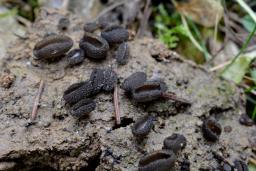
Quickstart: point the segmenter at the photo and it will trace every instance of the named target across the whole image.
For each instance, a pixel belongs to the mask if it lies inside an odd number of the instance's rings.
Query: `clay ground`
[[[252,151],[255,150],[256,138],[256,126],[248,127],[240,125],[238,120],[240,115],[244,113],[244,97],[240,90],[231,83],[220,79],[213,74],[208,72],[204,69],[182,59],[174,52],[169,51],[156,40],[148,39],[133,40],[129,41],[131,55],[128,64],[124,66],[117,66],[112,52],[110,52],[106,60],[99,62],[91,61],[87,59],[80,65],[70,68],[66,67],[65,57],[59,61],[50,63],[33,60],[32,50],[36,42],[42,39],[45,34],[54,33],[60,33],[57,29],[57,21],[63,16],[67,16],[71,22],[70,28],[64,33],[72,38],[75,42],[74,46],[78,48],[78,43],[83,34],[83,20],[73,15],[52,10],[42,10],[40,15],[29,31],[26,37],[13,43],[9,49],[8,55],[0,62],[0,74],[6,74],[15,75],[12,85],[9,89],[0,88],[0,170],[96,170],[115,170],[132,171],[137,169],[139,159],[145,154],[155,150],[161,149],[164,138],[174,133],[181,133],[188,139],[187,147],[182,151],[176,164],[176,169],[179,170],[179,162],[187,156],[191,163],[191,170],[195,171],[200,169],[218,165],[213,156],[212,151],[220,153],[229,161],[238,158],[247,159],[254,155]],[[170,101],[161,101],[148,105],[139,105],[130,101],[121,89],[119,93],[122,123],[120,127],[115,126],[113,99],[113,94],[101,94],[96,97],[97,108],[86,118],[80,120],[69,115],[69,112],[62,99],[63,91],[73,83],[88,79],[93,68],[101,68],[109,66],[116,70],[121,83],[128,76],[137,71],[145,71],[149,77],[159,77],[164,79],[168,86],[168,90],[192,102],[192,107],[186,107],[176,102]],[[203,119],[210,115],[214,115],[221,124],[223,129],[220,139],[217,143],[209,143],[203,139],[200,127]],[[131,132],[131,127],[136,119],[146,114],[151,114],[156,116],[153,129],[143,142],[137,142]],[[30,116],[41,78],[46,83],[40,102],[36,123],[28,126]],[[155,60],[158,56],[167,58],[162,61]]]

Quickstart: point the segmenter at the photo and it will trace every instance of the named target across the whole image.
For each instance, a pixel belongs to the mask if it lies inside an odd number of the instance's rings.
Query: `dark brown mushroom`
[[[96,107],[96,104],[93,100],[89,99],[82,99],[71,107],[71,112],[70,112],[72,116],[78,117],[82,117],[93,111]]]
[[[116,60],[119,65],[124,65],[128,62],[129,54],[129,47],[127,42],[123,42],[125,43],[120,44],[117,50],[116,55]]]
[[[169,171],[174,167],[176,159],[176,156],[172,151],[160,150],[151,153],[141,158],[139,162],[139,171]]]
[[[78,64],[83,62],[84,58],[85,58],[84,51],[80,49],[74,49],[70,51],[67,55],[67,57],[68,65],[71,66]]]
[[[146,115],[141,118],[140,118],[136,121],[132,127],[132,131],[133,135],[139,138],[142,138],[149,134],[149,133],[151,130],[153,126],[153,116]]]
[[[85,32],[84,37],[81,39],[79,44],[80,48],[84,50],[86,57],[96,59],[102,59],[106,58],[108,50],[109,50],[109,46],[107,41],[101,37],[91,33],[87,32]]]
[[[128,93],[130,93],[134,88],[135,87],[142,85],[145,81],[146,83],[147,77],[146,73],[142,72],[136,72],[134,73],[124,80],[123,84],[121,86],[122,90],[123,89]]]
[[[209,141],[213,141],[214,142],[218,140],[220,136],[222,131],[222,127],[221,126],[213,117],[209,117],[208,119],[204,120],[202,127],[202,130],[204,138]]]
[[[175,153],[177,153],[183,149],[185,148],[187,141],[185,137],[183,135],[174,133],[170,136],[165,138],[163,144],[163,149],[171,150]]]
[[[110,26],[103,30],[101,34],[101,35],[109,44],[113,44],[120,43],[127,41],[129,37],[129,35],[128,31],[124,28],[120,26],[114,25],[115,26]]]
[[[61,56],[70,50],[73,45],[73,40],[67,36],[63,35],[53,35],[45,38],[37,43],[36,44],[33,51],[35,59],[48,59],[55,58]]]

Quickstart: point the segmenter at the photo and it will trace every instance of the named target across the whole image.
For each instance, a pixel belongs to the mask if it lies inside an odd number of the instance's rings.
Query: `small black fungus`
[[[235,160],[234,163],[234,168],[238,171],[249,171],[248,167],[246,163],[240,160]]]
[[[240,124],[247,126],[253,126],[254,125],[254,121],[246,114],[244,114],[240,116],[239,120]]]
[[[68,18],[64,17],[60,19],[58,23],[58,26],[57,26],[59,30],[65,31],[66,30],[67,30],[70,24],[70,22]]]
[[[68,87],[67,90],[64,91],[64,95],[66,95],[70,93],[80,87],[86,83],[87,82],[78,82],[80,83],[75,83]]]
[[[169,171],[174,167],[176,159],[176,155],[172,152],[171,151],[159,150],[161,151],[156,151],[149,154],[141,158],[139,162],[139,171]]]
[[[108,50],[109,50],[109,46],[107,41],[101,37],[98,36],[88,32],[85,32],[84,37],[81,39],[79,44],[80,48],[84,50],[85,54],[86,57],[96,59],[102,59],[106,58]]]
[[[110,44],[120,43],[124,42],[128,40],[129,35],[128,31],[124,28],[123,27],[114,25],[115,26],[110,26],[105,29],[102,31],[101,36]]]
[[[37,43],[36,44],[33,51],[34,55],[36,59],[49,59],[61,56],[70,50],[73,45],[73,40],[67,36],[63,35],[53,35],[45,38]]]
[[[150,83],[151,82],[153,84],[159,84],[162,91],[163,92],[167,91],[168,88],[165,82],[161,79],[156,79],[154,80],[149,80],[146,82]]]
[[[87,32],[93,33],[93,32],[99,28],[99,25],[95,22],[88,22],[90,23],[86,23],[84,26],[84,31]]]
[[[154,81],[156,82],[150,81],[146,81],[148,82],[145,82],[141,85],[138,86],[133,89],[132,93],[132,97],[135,102],[147,102],[155,100],[161,97],[163,93],[164,92],[160,83],[161,82]]]
[[[97,69],[93,70],[93,71],[90,77],[90,81],[91,81],[94,88],[94,89],[99,91],[102,90],[108,92],[113,90],[115,85],[117,84],[117,75],[112,69],[108,68],[104,69]]]
[[[190,171],[190,161],[186,159],[184,159],[181,163],[180,171]]]
[[[93,95],[93,90],[94,90],[91,82],[89,81],[85,81],[87,82],[80,83],[76,83],[70,86],[64,93],[63,97],[67,104],[72,104],[76,103],[82,99],[86,98],[84,97],[88,97],[92,95]]]
[[[90,80],[83,82],[72,84],[68,89],[64,91],[64,93],[63,97],[66,102],[66,103],[71,104],[77,103],[79,101],[87,97],[89,97],[97,94],[101,91],[105,91],[108,92],[113,90],[115,85],[117,84],[117,75],[114,71],[109,68],[105,68],[107,69],[96,69],[91,73]]]
[[[129,47],[127,42],[123,42],[125,43],[120,44],[117,50],[116,55],[116,60],[119,65],[124,65],[128,62],[129,54]]]
[[[92,111],[96,108],[96,104],[93,100],[89,99],[85,99],[87,98],[83,99],[78,102],[71,107],[71,112],[70,112],[72,116],[78,117],[82,117],[86,115]]]
[[[151,116],[147,115],[143,117],[138,119],[134,124],[132,127],[132,131],[133,135],[139,138],[142,138],[149,134],[149,133],[151,130],[153,126],[153,116]]]
[[[117,83],[117,76],[116,72],[112,71],[114,70],[109,69],[105,69],[104,72],[104,82],[105,82],[103,86],[103,90],[107,92],[112,91]]]
[[[205,120],[204,121],[202,126],[202,130],[204,138],[209,141],[213,141],[214,142],[218,140],[220,135],[222,131],[221,125],[212,117],[209,118]]]
[[[84,51],[80,49],[73,49],[75,50],[71,50],[67,55],[67,57],[68,65],[71,66],[78,64],[83,62],[84,58],[85,58]]]
[[[175,153],[177,153],[181,150],[185,148],[187,141],[185,137],[183,135],[174,133],[170,136],[164,139],[163,145],[163,149],[170,150],[171,150]]]
[[[121,86],[121,88],[125,90],[126,92],[130,93],[134,88],[135,87],[142,85],[145,81],[146,83],[147,77],[146,73],[142,72],[136,72],[134,73],[127,78],[126,78]]]
[[[232,171],[233,170],[232,166],[231,166],[227,163],[225,161],[222,167],[222,170],[225,171]]]
[[[97,69],[99,68],[95,69],[94,69],[91,74],[90,76],[90,80],[95,90],[99,92],[101,91],[103,86],[105,83],[104,74],[104,70],[102,69]]]

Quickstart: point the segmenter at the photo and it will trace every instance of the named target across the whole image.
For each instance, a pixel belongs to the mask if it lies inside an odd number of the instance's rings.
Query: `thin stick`
[[[138,31],[137,36],[139,38],[143,36],[145,31],[146,25],[148,21],[151,11],[150,7],[151,1],[152,0],[147,0],[146,3],[144,10],[144,12],[143,16],[140,21],[140,27]]]
[[[231,59],[230,61],[227,61],[218,65],[215,66],[209,69],[211,73],[212,72],[218,70],[226,66],[231,63]]]
[[[216,17],[215,25],[214,32],[214,41],[217,42],[218,29],[219,21],[219,15],[217,12]],[[215,49],[214,48],[214,50],[215,50]]]
[[[98,14],[96,18],[91,21],[94,22],[96,21],[101,17],[107,13],[111,11],[119,6],[120,6],[126,3],[126,1],[124,0],[123,1],[117,2],[104,9],[101,13]]]
[[[118,89],[117,84],[114,89],[114,104],[115,114],[116,124],[119,125],[121,124],[120,115],[119,98],[118,100]]]
[[[31,115],[31,121],[34,121],[37,115],[38,108],[41,96],[43,91],[44,85],[44,81],[42,80],[41,79],[39,88],[38,93],[35,99],[32,112]]]
[[[63,0],[62,5],[62,9],[67,10],[68,9],[69,1],[70,0]]]
[[[205,54],[206,60],[208,60],[212,58],[212,57],[199,43],[194,37],[191,31],[190,30],[187,22],[185,16],[181,15],[182,23],[186,30],[189,38],[190,40],[196,48],[200,51]]]
[[[164,93],[163,92],[162,97],[167,99],[176,101],[186,104],[191,105],[191,102],[187,100],[176,96],[174,93],[168,92],[169,93]]]
[[[249,162],[256,166],[256,159],[250,158],[249,157]]]

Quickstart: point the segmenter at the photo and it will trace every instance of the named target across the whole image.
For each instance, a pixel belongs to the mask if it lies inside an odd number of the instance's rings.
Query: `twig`
[[[205,54],[206,60],[210,60],[212,57],[199,43],[194,37],[191,31],[190,30],[187,22],[185,16],[181,15],[182,23],[186,30],[189,38],[190,40],[196,48],[200,51]]]
[[[219,15],[217,12],[216,17],[215,23],[214,34],[214,41],[217,42],[218,29],[219,21]]]
[[[256,166],[256,159],[250,158],[249,157],[249,162]]]
[[[143,16],[140,21],[140,27],[138,31],[137,36],[139,38],[143,36],[145,31],[145,28],[149,18],[151,11],[150,6],[151,0],[147,0],[146,3],[144,10],[144,12]]]
[[[32,112],[31,115],[31,121],[34,121],[37,115],[38,108],[41,96],[43,91],[44,85],[44,81],[42,80],[41,79],[39,88],[38,93],[35,99]]]
[[[114,89],[114,104],[115,114],[116,124],[119,125],[121,124],[120,115],[119,98],[118,100],[118,89],[117,84]]]
[[[67,10],[69,5],[69,0],[63,0],[62,5],[62,7],[61,8],[65,10]]]
[[[96,16],[98,17],[94,17],[96,18],[91,21],[94,22],[96,21],[101,17],[107,13],[111,11],[117,7],[122,5],[126,3],[126,1],[124,0],[123,1],[117,2],[111,5],[106,8],[101,12]]]
[[[222,68],[226,66],[231,63],[231,60],[227,61],[218,65],[215,66],[209,69],[211,71],[209,72],[213,72]]]
[[[191,102],[187,100],[176,96],[177,95],[171,92],[167,92],[169,93],[164,93],[163,92],[162,97],[167,99],[176,101],[180,102],[184,104],[191,105]]]

